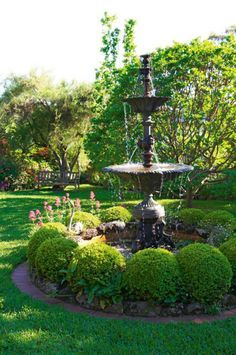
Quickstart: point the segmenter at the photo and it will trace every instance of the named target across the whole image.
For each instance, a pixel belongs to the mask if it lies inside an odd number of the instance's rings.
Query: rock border
[[[105,312],[86,309],[78,305],[67,302],[54,297],[47,295],[40,290],[34,285],[30,279],[28,266],[26,262],[24,262],[16,267],[12,274],[12,280],[16,287],[22,292],[32,297],[32,298],[40,300],[47,304],[52,305],[58,305],[69,311],[77,313],[83,313],[88,314],[92,316],[105,318],[112,319],[118,319],[122,320],[126,319],[133,320],[140,320],[149,322],[154,323],[167,323],[192,322],[198,324],[206,322],[213,322],[219,320],[223,320],[232,316],[236,316],[236,308],[224,311],[217,315],[183,315],[176,317],[167,316],[167,317],[158,316],[148,317],[134,316],[130,316],[123,314],[105,313]]]

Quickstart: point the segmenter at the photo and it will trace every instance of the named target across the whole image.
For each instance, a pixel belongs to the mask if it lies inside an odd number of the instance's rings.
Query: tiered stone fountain
[[[153,122],[151,116],[151,114],[159,109],[168,99],[167,97],[159,97],[154,95],[151,76],[150,55],[141,55],[142,68],[140,68],[140,73],[144,86],[144,91],[143,96],[137,97],[130,97],[125,100],[132,108],[134,112],[142,114],[144,131],[144,137],[137,142],[138,146],[143,152],[143,162],[139,163],[115,165],[103,168],[104,172],[112,173],[117,175],[121,178],[132,182],[135,188],[144,193],[144,200],[133,209],[133,217],[139,221],[135,246],[133,251],[145,248],[153,248],[165,246],[166,247],[174,248],[174,244],[170,236],[164,232],[164,221],[165,213],[164,208],[153,200],[153,193],[159,191],[164,181],[172,179],[185,172],[191,171],[193,167],[184,164],[162,163],[153,163],[153,146],[155,141],[152,135],[151,130]]]

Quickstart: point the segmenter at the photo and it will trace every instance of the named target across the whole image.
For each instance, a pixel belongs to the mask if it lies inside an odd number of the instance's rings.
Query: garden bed
[[[23,292],[30,295],[34,298],[41,300],[46,303],[53,305],[61,305],[66,309],[73,312],[87,313],[94,316],[122,319],[120,318],[129,319],[131,318],[142,319],[146,321],[162,323],[179,321],[180,322],[192,322],[196,323],[211,322],[228,318],[236,315],[236,297],[231,295],[226,295],[222,303],[222,310],[217,314],[211,315],[204,313],[204,308],[197,303],[190,304],[183,307],[183,305],[179,304],[179,308],[181,312],[174,311],[171,307],[166,307],[165,310],[155,305],[144,302],[126,302],[123,309],[118,305],[114,305],[101,311],[101,307],[95,302],[89,305],[84,298],[76,301],[75,297],[72,295],[63,295],[64,289],[61,295],[56,292],[56,285],[48,282],[36,276],[34,272],[30,271],[27,263],[24,263],[17,266],[12,275],[13,283]]]

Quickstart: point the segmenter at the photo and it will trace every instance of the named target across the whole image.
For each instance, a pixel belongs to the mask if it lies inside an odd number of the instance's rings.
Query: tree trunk
[[[186,199],[187,206],[188,208],[192,208],[193,207],[192,202],[193,204],[193,190],[190,186],[187,190]]]

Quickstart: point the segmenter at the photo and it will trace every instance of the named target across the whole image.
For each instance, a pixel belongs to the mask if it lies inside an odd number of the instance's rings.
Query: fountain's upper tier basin
[[[169,98],[167,97],[160,97],[153,96],[149,97],[131,97],[126,99],[125,102],[126,102],[131,105],[135,113],[151,113],[157,111],[159,107],[163,105]]]
[[[164,181],[173,179],[179,175],[185,172],[190,172],[194,168],[191,166],[183,164],[163,163],[156,163],[148,168],[144,167],[142,163],[126,163],[128,164],[115,165],[106,167],[102,169],[105,172],[113,173],[126,180],[132,182],[135,187],[139,190],[146,193],[152,193],[156,191],[160,191],[161,186]]]

